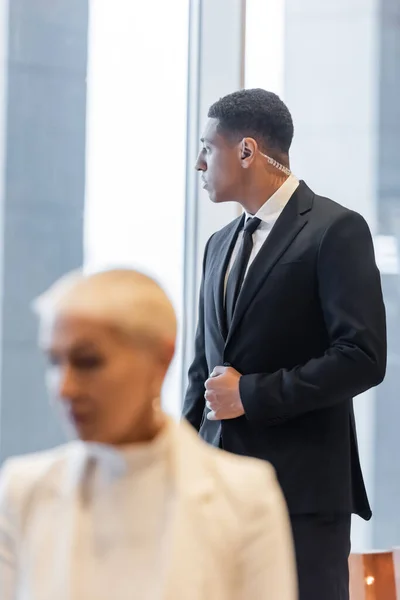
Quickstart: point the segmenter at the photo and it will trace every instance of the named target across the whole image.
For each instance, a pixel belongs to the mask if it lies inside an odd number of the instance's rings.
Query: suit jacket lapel
[[[232,253],[240,230],[243,226],[244,218],[244,214],[232,223],[230,228],[226,230],[225,236],[220,244],[217,258],[218,262],[214,279],[214,297],[219,328],[224,339],[226,339],[227,333],[226,319],[224,305],[224,288],[226,272],[228,267],[230,258]]]
[[[227,345],[245,313],[264,281],[280,258],[306,224],[308,220],[308,213],[311,209],[314,193],[302,182],[284,209],[255,259],[250,267],[238,299],[235,311],[226,341]]]

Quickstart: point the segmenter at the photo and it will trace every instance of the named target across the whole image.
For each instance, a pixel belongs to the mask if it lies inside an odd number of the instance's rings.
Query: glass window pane
[[[85,224],[85,261],[88,269],[120,265],[133,266],[156,277],[168,290],[182,322],[184,215],[186,110],[188,28],[188,0],[178,0],[172,4],[162,1],[137,4],[131,0],[95,0],[91,6],[88,69],[87,136],[87,182]],[[171,413],[178,414],[181,402],[180,348],[165,388],[165,406]]]

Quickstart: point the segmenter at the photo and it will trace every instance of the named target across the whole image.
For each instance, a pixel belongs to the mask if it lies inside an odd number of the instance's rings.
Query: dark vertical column
[[[1,68],[7,72],[0,80],[6,86],[4,123],[6,128],[0,132],[0,143],[4,146],[1,205],[2,242],[1,263],[1,370],[0,461],[12,454],[31,451],[47,447],[62,440],[61,433],[47,402],[40,354],[36,346],[36,321],[30,310],[30,302],[56,278],[65,272],[82,264],[83,254],[83,218],[85,187],[86,66],[87,60],[88,8],[87,0],[10,0],[8,8],[8,51]]]

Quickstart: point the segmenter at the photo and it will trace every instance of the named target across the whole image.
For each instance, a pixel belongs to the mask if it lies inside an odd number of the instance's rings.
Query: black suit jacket
[[[189,384],[182,413],[206,441],[235,453],[266,459],[274,464],[291,514],[354,512],[368,519],[371,513],[363,481],[358,455],[352,398],[381,382],[386,370],[386,326],[379,271],[376,266],[371,235],[365,220],[358,214],[314,193],[302,182],[289,201],[250,268],[241,291],[231,327],[226,329],[223,301],[224,279],[230,256],[243,220],[238,218],[210,238],[205,251],[194,359],[189,372]],[[241,373],[240,389],[245,415],[236,419],[215,422],[205,419],[204,383],[215,366],[229,363]]]

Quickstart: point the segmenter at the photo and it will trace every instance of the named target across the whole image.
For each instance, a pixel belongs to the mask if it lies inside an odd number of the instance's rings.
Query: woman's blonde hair
[[[86,274],[82,271],[74,271],[59,279],[45,292],[34,301],[33,308],[39,318],[41,327],[46,329],[56,316],[65,315],[80,316],[100,320],[115,326],[128,335],[143,336],[154,340],[175,342],[177,326],[175,311],[166,293],[154,279],[136,270],[124,268],[103,271],[92,274]]]

